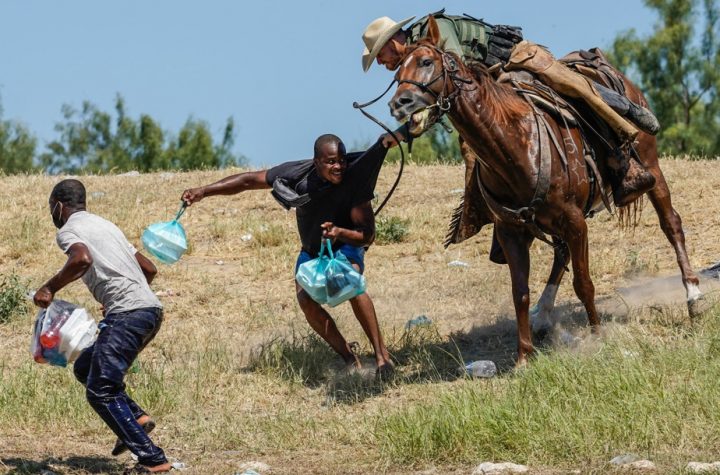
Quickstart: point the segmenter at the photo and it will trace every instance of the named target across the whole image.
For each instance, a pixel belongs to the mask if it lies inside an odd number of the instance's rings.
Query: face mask
[[[53,208],[51,212],[51,216],[54,224],[57,229],[60,229],[65,223],[62,218],[62,203],[58,201]],[[59,211],[56,217],[55,211],[58,207],[59,204],[60,206]]]

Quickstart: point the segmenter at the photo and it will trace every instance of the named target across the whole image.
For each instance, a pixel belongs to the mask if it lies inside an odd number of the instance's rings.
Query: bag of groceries
[[[35,361],[39,363],[65,367],[69,363],[73,362],[83,350],[92,345],[96,338],[98,327],[91,315],[83,308],[62,300],[54,299],[47,309],[41,309],[36,318],[30,350]]]
[[[342,252],[334,253],[329,240],[324,240],[318,257],[299,266],[296,279],[300,285],[316,302],[334,307],[341,303],[365,292],[366,288],[366,282],[364,276],[355,270]]]

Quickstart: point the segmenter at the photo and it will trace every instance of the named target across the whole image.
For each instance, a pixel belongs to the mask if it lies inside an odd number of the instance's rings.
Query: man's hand
[[[43,286],[36,291],[33,298],[34,303],[38,306],[44,308],[48,308],[54,298],[54,294],[47,286]]]
[[[384,147],[388,149],[398,145],[398,143],[391,134],[387,133],[381,136],[382,143]],[[400,141],[405,141],[406,139],[403,134],[398,131],[394,131],[395,135],[397,136]]]
[[[321,225],[321,227],[323,230],[323,238],[330,239],[333,244],[336,241],[340,235],[343,229],[334,225],[332,222],[326,222]]]
[[[203,199],[205,195],[204,187],[199,187],[197,188],[193,188],[185,190],[180,198],[189,206]]]

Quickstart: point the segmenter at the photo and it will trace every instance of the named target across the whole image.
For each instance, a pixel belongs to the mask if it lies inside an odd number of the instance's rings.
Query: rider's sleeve
[[[442,44],[440,46],[444,51],[454,53],[461,59],[463,58],[463,54],[454,24],[451,20],[439,18],[437,22],[439,29],[440,36]]]

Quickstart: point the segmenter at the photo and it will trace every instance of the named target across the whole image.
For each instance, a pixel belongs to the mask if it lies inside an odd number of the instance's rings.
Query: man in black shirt
[[[183,201],[189,205],[208,196],[236,194],[247,190],[272,189],[273,196],[286,208],[295,207],[302,248],[295,267],[318,256],[323,238],[331,240],[333,250],[342,252],[359,272],[364,272],[364,253],[375,237],[375,220],[371,204],[378,175],[388,149],[396,144],[391,135],[385,134],[370,148],[364,152],[346,153],[345,146],[337,136],[326,133],[315,141],[313,159],[283,163],[270,169],[233,175],[206,186],[185,190],[182,195]],[[345,361],[349,366],[360,367],[360,361],[339,331],[333,319],[323,307],[312,299],[296,282],[297,299],[310,325]],[[380,333],[374,306],[367,292],[349,300],[354,313],[374,348],[378,374],[389,374],[394,367]]]

